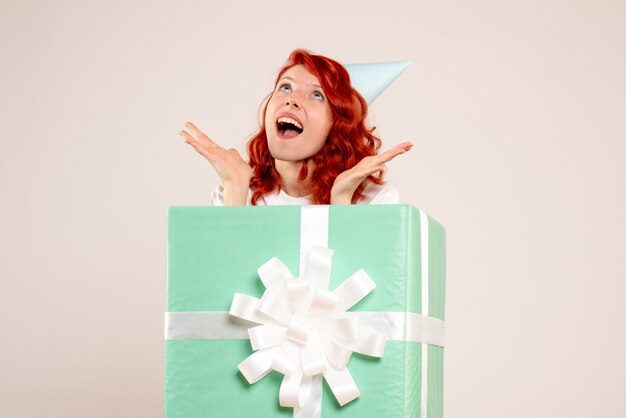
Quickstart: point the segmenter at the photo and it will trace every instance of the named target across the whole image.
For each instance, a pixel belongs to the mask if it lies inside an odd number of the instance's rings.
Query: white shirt
[[[357,204],[399,204],[399,194],[396,188],[387,182],[381,186],[371,182],[368,182],[363,192],[364,196]],[[294,197],[287,194],[282,189],[277,193],[272,193],[264,195],[257,200],[257,206],[286,205],[312,205],[312,195],[301,197]],[[223,206],[223,186],[219,185],[212,193],[211,198],[211,206]],[[246,205],[251,206],[251,201],[252,191],[250,188],[248,192]]]

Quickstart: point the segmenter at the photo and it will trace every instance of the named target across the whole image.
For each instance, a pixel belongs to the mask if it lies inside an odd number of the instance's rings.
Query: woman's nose
[[[300,107],[298,103],[292,98],[290,98],[286,101],[286,105],[289,106],[293,105],[295,108],[299,108]]]

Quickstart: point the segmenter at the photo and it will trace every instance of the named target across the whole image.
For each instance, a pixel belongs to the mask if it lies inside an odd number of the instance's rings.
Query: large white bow
[[[275,369],[284,375],[279,394],[280,406],[301,408],[310,397],[312,377],[321,373],[341,406],[357,398],[361,394],[346,366],[353,351],[378,358],[384,355],[385,338],[382,334],[360,326],[358,316],[344,313],[375,288],[375,284],[362,268],[350,276],[332,292],[328,290],[333,251],[324,247],[314,246],[309,254],[309,259],[301,278],[294,278],[282,261],[274,257],[258,268],[258,274],[266,289],[261,299],[241,294],[235,293],[229,313],[239,318],[261,324],[247,330],[254,352],[237,366],[251,385]]]

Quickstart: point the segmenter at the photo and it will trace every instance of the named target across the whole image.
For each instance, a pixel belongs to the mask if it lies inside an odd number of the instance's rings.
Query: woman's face
[[[272,156],[277,160],[296,162],[303,160],[314,155],[323,147],[332,125],[332,115],[330,106],[317,78],[306,70],[303,65],[296,65],[285,72],[279,81],[268,103],[265,116],[265,126],[269,149]]]

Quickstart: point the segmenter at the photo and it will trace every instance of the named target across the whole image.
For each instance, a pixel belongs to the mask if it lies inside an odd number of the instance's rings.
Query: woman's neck
[[[282,184],[282,188],[289,196],[296,197],[300,197],[307,196],[312,193],[312,186],[310,183],[310,178],[313,168],[312,161],[308,160],[308,171],[307,178],[300,180],[299,175],[304,161],[289,161],[275,160],[275,166],[281,178]]]

